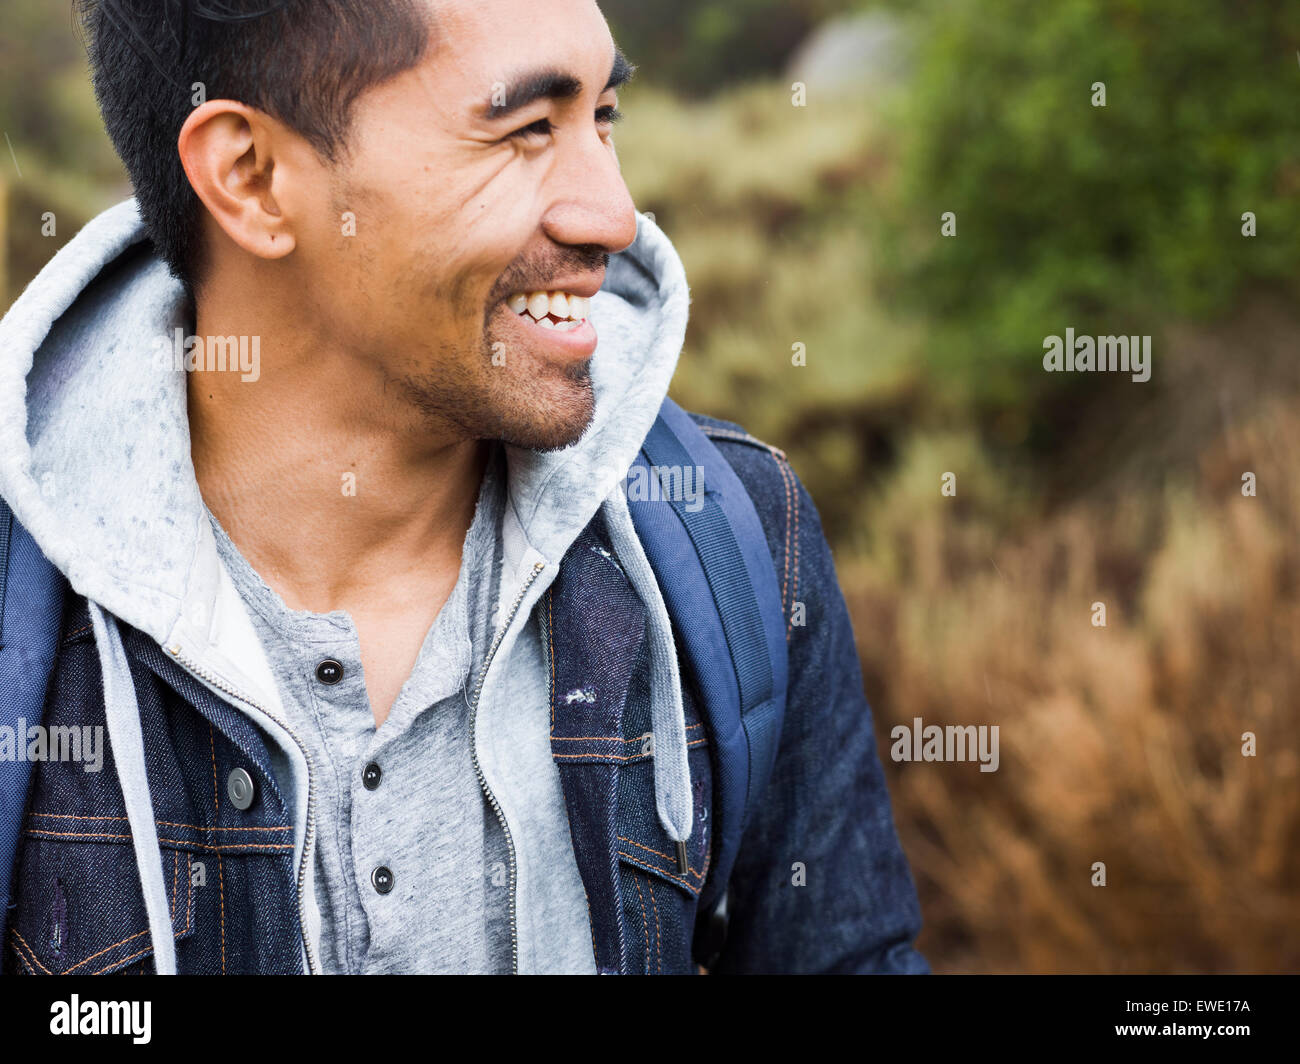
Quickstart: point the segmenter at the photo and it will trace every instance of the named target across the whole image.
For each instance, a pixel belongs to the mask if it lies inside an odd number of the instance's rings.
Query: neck
[[[250,563],[291,608],[322,612],[353,607],[360,602],[414,594],[422,578],[457,571],[466,530],[471,524],[488,451],[485,444],[435,429],[399,399],[382,369],[339,350],[292,322],[259,313],[255,301],[239,298],[228,309],[220,299],[205,299],[196,316],[195,336],[258,335],[261,360],[256,381],[228,369],[200,368],[186,374],[192,457],[202,497]]]

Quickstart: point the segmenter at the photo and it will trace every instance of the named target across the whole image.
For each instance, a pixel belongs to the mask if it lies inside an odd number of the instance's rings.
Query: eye
[[[533,136],[547,136],[554,130],[549,118],[542,118],[508,134],[508,138],[516,138],[521,139]]]
[[[543,118],[509,133],[506,139],[520,139],[549,136],[554,132],[555,128],[549,118]],[[611,125],[621,120],[625,115],[614,105],[606,105],[597,109],[595,113],[595,120],[598,125]]]

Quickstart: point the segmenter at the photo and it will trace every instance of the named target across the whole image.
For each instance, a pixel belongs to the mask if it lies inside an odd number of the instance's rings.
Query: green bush
[[[1045,375],[1023,372],[1040,364],[1043,338],[1072,326],[1081,334],[1146,333],[1168,318],[1212,319],[1235,308],[1248,286],[1293,286],[1300,225],[1300,6],[1283,2],[1152,0],[925,0],[911,11],[915,33],[915,74],[896,117],[900,156],[891,183],[871,199],[867,217],[880,250],[889,299],[928,319],[936,331],[930,363],[972,397],[1031,402]],[[940,236],[940,215],[957,214],[957,237]],[[1255,212],[1258,236],[1242,237],[1242,214]],[[1093,84],[1105,85],[1105,107],[1093,106]]]

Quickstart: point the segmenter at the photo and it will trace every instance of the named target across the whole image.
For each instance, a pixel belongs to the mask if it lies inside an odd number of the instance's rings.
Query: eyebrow
[[[499,120],[525,107],[539,99],[567,100],[578,96],[584,91],[581,79],[570,73],[554,68],[544,68],[515,77],[506,87],[504,97],[506,102],[498,104],[489,102],[482,111],[483,117],[490,121]],[[630,80],[636,69],[616,46],[610,77],[602,92],[619,88]]]

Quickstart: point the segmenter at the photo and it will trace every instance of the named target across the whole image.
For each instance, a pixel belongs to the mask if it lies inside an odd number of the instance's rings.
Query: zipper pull
[[[678,870],[679,874],[683,876],[687,875],[688,871],[688,867],[686,843],[683,841],[676,841],[676,851]]]

